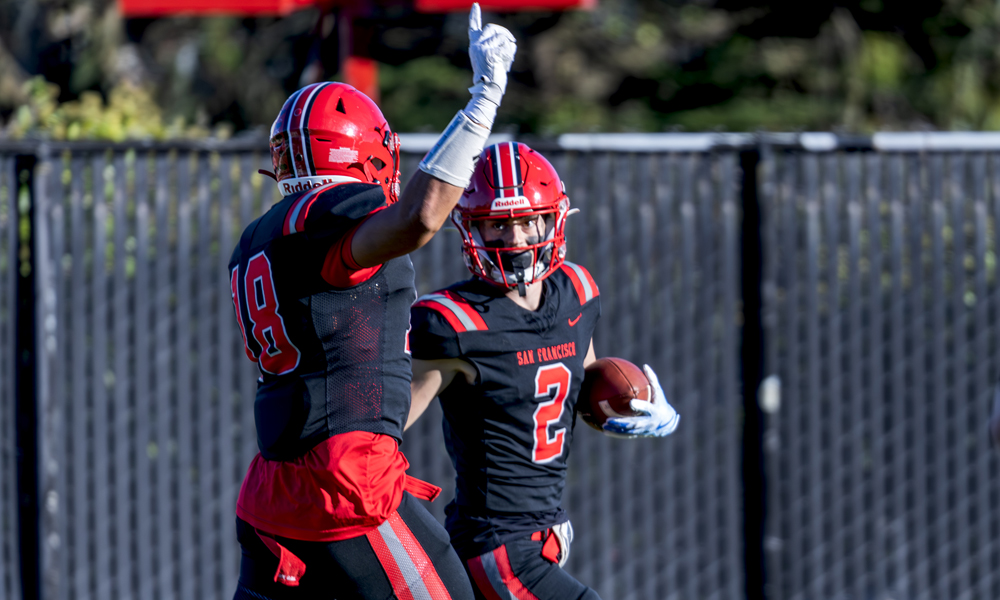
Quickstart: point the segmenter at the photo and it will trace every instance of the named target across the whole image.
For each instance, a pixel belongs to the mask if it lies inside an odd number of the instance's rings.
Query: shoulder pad
[[[599,288],[587,269],[577,264],[566,261],[559,267],[563,273],[567,275],[576,291],[582,306],[599,295]]]
[[[306,222],[312,210],[314,218],[310,220],[310,229],[324,229],[331,225],[330,221],[357,221],[385,204],[384,195],[380,186],[374,184],[356,183],[334,183],[309,190],[293,201],[286,214],[283,229],[284,236],[299,233],[306,229]]]
[[[442,315],[455,331],[459,333],[470,331],[484,331],[488,329],[485,321],[479,313],[465,300],[453,292],[446,290],[423,295],[412,306],[430,309]]]

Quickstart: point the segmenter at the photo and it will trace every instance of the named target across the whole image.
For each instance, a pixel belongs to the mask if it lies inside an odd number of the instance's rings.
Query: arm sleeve
[[[409,344],[413,358],[424,360],[433,360],[462,357],[458,335],[445,318],[432,309],[415,305],[411,310],[411,328],[409,334]]]

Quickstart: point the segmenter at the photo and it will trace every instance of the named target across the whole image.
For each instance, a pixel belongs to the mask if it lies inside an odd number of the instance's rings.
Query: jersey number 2
[[[278,303],[271,272],[270,262],[263,253],[258,253],[248,262],[244,283],[244,297],[251,324],[250,333],[256,342],[257,348],[251,347],[242,319],[238,289],[238,268],[234,268],[231,277],[231,288],[238,323],[243,334],[247,356],[259,365],[260,369],[269,374],[280,375],[291,372],[298,366],[301,354],[290,340],[282,318],[278,311]]]
[[[562,455],[566,432],[565,427],[555,431],[553,436],[549,436],[549,425],[560,420],[565,409],[565,400],[569,393],[572,373],[562,362],[539,367],[535,377],[535,398],[552,397],[549,401],[539,403],[534,413],[534,440],[531,459],[536,463],[547,463]]]

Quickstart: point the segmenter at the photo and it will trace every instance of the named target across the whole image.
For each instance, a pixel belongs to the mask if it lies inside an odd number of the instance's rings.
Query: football
[[[608,418],[634,416],[641,415],[630,408],[629,401],[635,398],[647,401],[651,399],[652,390],[649,381],[641,368],[625,359],[613,357],[599,358],[586,369],[578,402],[577,410],[584,422],[598,430],[602,430],[602,426]]]

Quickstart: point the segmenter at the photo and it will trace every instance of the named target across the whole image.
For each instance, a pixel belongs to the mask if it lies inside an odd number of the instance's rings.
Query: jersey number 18
[[[244,280],[242,299],[245,303],[251,326],[251,335],[255,344],[251,344],[243,323],[241,305],[241,296],[238,292],[239,284],[238,267],[233,269],[231,276],[231,289],[238,323],[243,336],[246,353],[249,359],[257,363],[262,371],[269,374],[280,375],[291,372],[298,366],[301,353],[290,340],[282,318],[278,311],[278,302],[269,261],[264,253],[260,253],[249,259]]]

